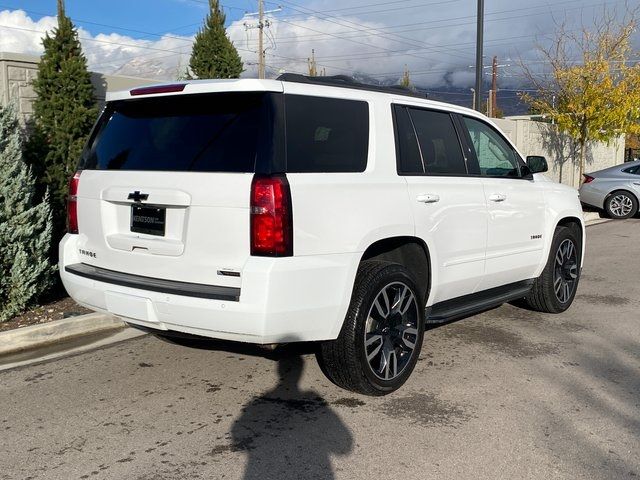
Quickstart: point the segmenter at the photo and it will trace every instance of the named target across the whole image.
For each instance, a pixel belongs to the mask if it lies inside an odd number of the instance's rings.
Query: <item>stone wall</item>
[[[37,61],[33,62],[33,57],[23,55],[2,53],[0,51],[0,100],[4,105],[11,100],[15,101],[24,120],[32,113],[32,103],[35,97],[34,91],[31,85],[31,81],[37,76]]]
[[[576,187],[580,186],[579,163],[579,149],[569,137],[558,132],[557,127],[548,123],[531,120],[527,118],[492,119],[503,130],[516,145],[523,155],[541,155],[546,157],[549,165],[548,176],[556,181]],[[595,171],[619,164],[624,163],[624,153],[625,141],[623,135],[608,144],[604,143],[595,143],[589,146],[587,152],[587,159],[584,173]]]
[[[32,105],[35,95],[31,82],[37,75],[39,57],[13,53],[0,52],[0,102],[5,105],[10,101],[15,101],[19,108],[19,112],[23,123],[27,120],[33,112]],[[129,89],[138,86],[158,83],[157,80],[133,77],[106,75],[92,71],[91,78],[96,98],[100,104],[104,102],[107,91],[113,91]]]

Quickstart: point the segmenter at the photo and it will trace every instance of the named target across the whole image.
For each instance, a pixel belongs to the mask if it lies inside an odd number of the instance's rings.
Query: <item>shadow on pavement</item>
[[[231,430],[233,450],[245,452],[248,458],[244,476],[244,480],[265,479],[335,479],[331,461],[331,455],[347,455],[353,449],[353,438],[351,432],[329,405],[315,390],[300,390],[299,384],[304,366],[303,358],[296,352],[287,351],[278,361],[278,383],[274,388],[259,396],[243,407],[241,415],[234,423]]]
[[[143,328],[134,327],[150,333],[160,340],[185,347],[202,350],[219,351],[266,358],[273,360],[278,360],[284,356],[314,354],[317,349],[317,343],[313,342],[299,342],[294,339],[288,340],[288,343],[283,343],[271,348],[255,344],[221,340],[176,332],[164,333],[160,334]]]
[[[292,338],[289,342],[270,349],[253,344],[223,341],[173,332],[169,335],[155,335],[162,341],[202,350],[219,351],[266,358],[277,362],[278,383],[265,393],[255,397],[247,404],[242,407],[240,416],[235,420],[231,428],[231,445],[213,445],[211,456],[231,451],[246,453],[247,463],[243,478],[247,480],[290,479],[312,479],[329,480],[335,478],[331,460],[331,455],[347,455],[352,451],[354,442],[351,432],[324,398],[315,390],[301,390],[299,383],[304,371],[304,356],[315,354],[317,350],[317,342],[298,342]]]

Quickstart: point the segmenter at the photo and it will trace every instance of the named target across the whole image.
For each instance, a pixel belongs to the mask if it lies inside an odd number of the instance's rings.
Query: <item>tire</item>
[[[610,218],[617,219],[626,219],[635,216],[638,211],[638,199],[631,193],[624,190],[613,191],[606,199],[604,206],[607,214]]]
[[[526,306],[533,310],[546,313],[562,313],[570,307],[575,297],[580,277],[580,262],[582,254],[582,246],[575,229],[559,225],[555,231],[549,256],[546,266],[542,273],[535,281],[530,293],[524,300]],[[572,245],[572,250],[568,245]]]
[[[336,340],[323,342],[317,354],[320,365],[327,377],[338,386],[365,395],[377,396],[389,394],[402,386],[413,371],[420,353],[424,332],[424,301],[411,273],[400,264],[378,261],[365,261],[359,266],[349,308],[339,336]]]

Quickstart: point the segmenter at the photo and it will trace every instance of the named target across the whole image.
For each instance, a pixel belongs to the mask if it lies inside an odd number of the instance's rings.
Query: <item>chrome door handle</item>
[[[493,202],[502,202],[506,200],[507,196],[504,194],[493,194],[489,196],[489,200]]]
[[[633,182],[634,185],[636,185],[640,186],[640,182]]]
[[[416,198],[417,201],[423,203],[435,203],[439,201],[440,199],[439,195],[433,194],[418,194]]]

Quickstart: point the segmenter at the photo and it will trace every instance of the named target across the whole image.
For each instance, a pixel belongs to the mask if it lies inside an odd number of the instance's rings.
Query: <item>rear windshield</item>
[[[100,122],[96,135],[84,157],[82,168],[88,169],[241,172],[253,172],[258,148],[259,129],[264,112],[263,101],[264,93],[227,93],[226,94],[186,95],[116,102],[109,105]]]

